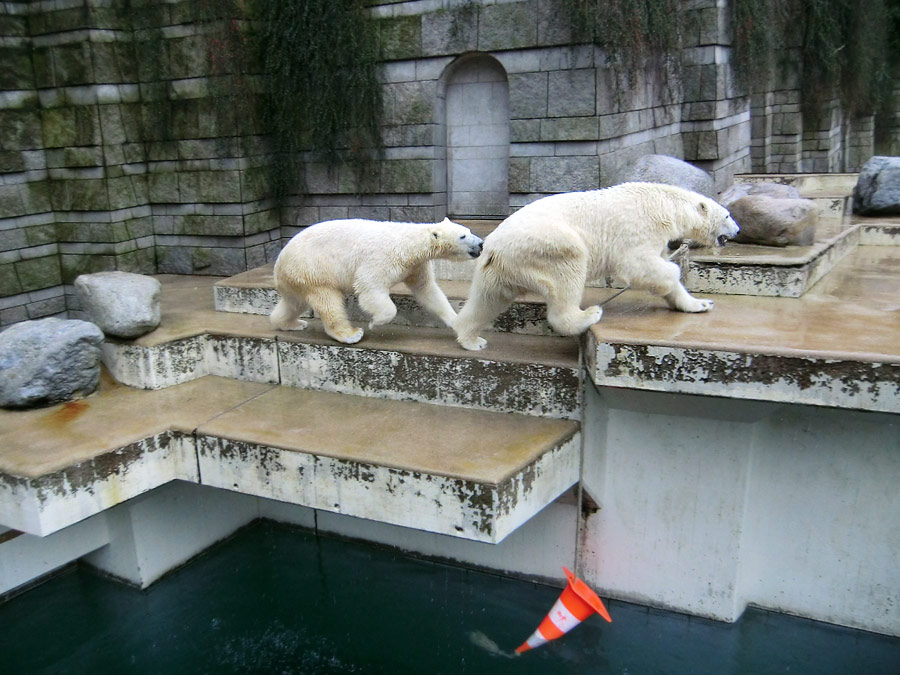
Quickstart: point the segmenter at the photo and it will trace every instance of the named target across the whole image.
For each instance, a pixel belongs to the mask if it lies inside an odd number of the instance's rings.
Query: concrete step
[[[280,297],[274,287],[273,263],[216,282],[213,289],[215,310],[223,312],[269,315]],[[537,295],[525,294],[517,299],[508,310],[499,316],[488,330],[538,336],[556,336],[546,320],[546,306]],[[445,328],[439,319],[422,309],[404,284],[399,284],[391,289],[391,297],[397,307],[397,314],[391,325]],[[470,285],[469,281],[440,279],[439,284],[453,307],[458,312],[466,301]],[[616,292],[608,288],[587,287],[583,297],[582,306],[599,304]],[[352,321],[366,322],[369,318],[359,307],[354,296],[348,299],[348,311]],[[312,312],[307,312],[306,317],[314,316]]]
[[[311,319],[309,329],[297,332],[273,332],[266,316],[217,312],[213,309],[212,278],[162,276],[162,324],[156,331],[131,342],[107,341],[104,345],[104,363],[117,380],[134,387],[163,388],[208,375],[364,396],[425,402],[562,419],[579,419],[581,404],[581,375],[578,339],[497,333],[483,352],[467,352],[458,346],[450,329],[391,324],[368,331],[360,343],[348,347],[327,337],[318,321]]]
[[[717,297],[712,311],[700,314],[675,314],[631,291],[607,304],[603,319],[589,329],[584,342],[584,363],[589,377],[600,387],[702,395],[900,414],[900,350],[897,289],[900,284],[900,250],[889,246],[860,246],[836,265],[835,269],[801,298],[754,298],[743,296]]]
[[[738,174],[734,176],[734,184],[766,182],[773,182],[791,186],[797,189],[805,198],[846,197],[851,195],[858,179],[859,174],[855,172],[847,173],[813,173],[791,174]]]
[[[176,479],[353,516],[496,544],[578,481],[580,432],[576,422],[351,396],[207,376],[160,391],[135,390],[105,378],[99,392],[82,400],[30,411],[0,410],[0,523],[17,530],[43,537]]]

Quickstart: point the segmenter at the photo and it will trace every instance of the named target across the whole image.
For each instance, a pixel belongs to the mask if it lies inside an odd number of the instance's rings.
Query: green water
[[[477,630],[508,652],[529,636],[557,598],[559,589],[417,560],[374,547],[334,540],[269,524],[252,526],[145,591],[138,591],[77,569],[0,606],[0,672],[5,675],[57,673],[113,674],[242,673],[289,674],[398,673],[445,674],[484,673],[671,674],[862,673],[900,673],[900,640],[752,610],[735,626],[614,602],[608,603],[613,624],[594,616],[562,638],[515,659],[492,654],[473,642],[469,635]]]

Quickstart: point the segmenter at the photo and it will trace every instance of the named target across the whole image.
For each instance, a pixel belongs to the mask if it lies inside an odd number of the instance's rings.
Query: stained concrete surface
[[[545,452],[576,432],[578,423],[562,420],[545,420],[534,417],[506,415],[446,406],[424,405],[411,402],[346,396],[339,394],[277,387],[199,426],[199,433],[358,462],[394,467],[402,470],[454,477],[481,483],[499,483],[537,459]]]
[[[0,410],[0,472],[15,476],[34,478],[77,464],[167,430],[190,433],[202,423],[260,394],[272,386],[213,377],[198,379],[176,387],[154,391],[148,391],[122,386],[105,375],[97,393],[86,398],[44,408],[25,411]]]
[[[724,350],[745,353],[760,353],[900,363],[900,250],[896,247],[861,246],[849,255],[802,298],[782,298],[714,295],[714,309],[707,313],[689,314],[669,311],[661,300],[644,293],[629,291],[604,306],[604,318],[589,331],[597,342],[616,342]]]

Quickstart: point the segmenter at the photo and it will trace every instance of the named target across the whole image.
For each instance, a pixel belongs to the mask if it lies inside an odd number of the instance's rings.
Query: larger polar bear
[[[546,301],[548,322],[557,333],[576,336],[601,319],[602,310],[598,305],[581,310],[579,306],[587,280],[609,276],[635,288],[645,289],[664,297],[670,308],[685,312],[702,312],[710,309],[713,302],[692,297],[681,284],[679,266],[661,257],[670,240],[689,239],[705,245],[721,245],[740,230],[726,209],[708,197],[678,187],[653,183],[633,182],[593,191],[557,194],[536,200],[510,216],[485,238],[484,252],[477,266],[469,296],[455,323],[458,343],[469,350],[483,349],[487,342],[477,334],[521,293],[534,292]]]
[[[353,345],[363,337],[363,330],[350,325],[345,306],[345,296],[356,292],[360,307],[371,316],[369,328],[391,322],[397,310],[389,294],[391,287],[402,280],[422,306],[436,315],[449,327],[453,326],[456,314],[436,282],[431,260],[439,258],[462,259],[477,258],[484,243],[467,228],[447,219],[437,223],[415,223],[385,222],[362,219],[346,219],[321,222],[306,228],[293,237],[278,256],[274,269],[275,286],[282,296],[269,317],[273,327],[280,330],[303,330],[308,323],[298,317],[310,307],[320,315],[327,335],[341,342]]]

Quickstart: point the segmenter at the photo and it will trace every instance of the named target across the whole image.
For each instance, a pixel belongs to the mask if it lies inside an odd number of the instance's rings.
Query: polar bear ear
[[[702,201],[698,203],[698,211],[705,216],[708,212],[708,206],[706,202]]]
[[[436,239],[440,238],[439,237],[439,233],[436,231],[432,231],[432,236]]]

